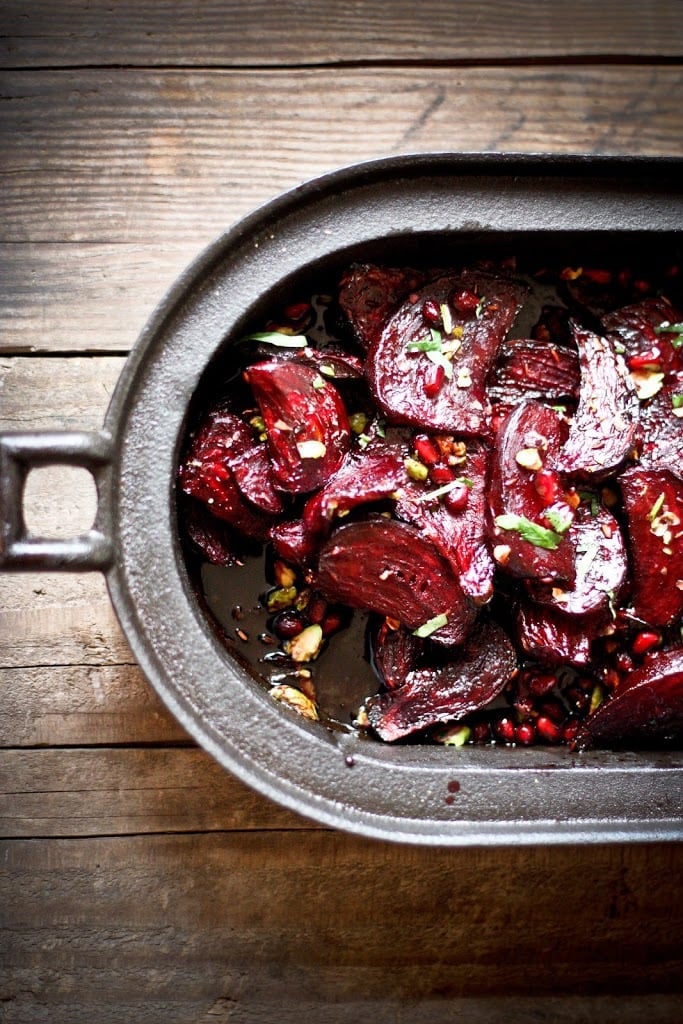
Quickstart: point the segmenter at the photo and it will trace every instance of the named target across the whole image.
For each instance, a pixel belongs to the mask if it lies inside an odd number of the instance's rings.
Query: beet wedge
[[[490,535],[495,560],[504,571],[516,577],[541,580],[563,580],[572,584],[575,574],[574,549],[568,534],[573,518],[573,510],[565,501],[558,475],[546,472],[546,465],[560,448],[563,426],[561,418],[551,407],[529,400],[520,404],[501,424],[493,457],[488,499],[491,520]]]
[[[297,494],[310,492],[324,485],[332,474],[339,468],[350,445],[350,427],[344,404],[337,390],[312,367],[298,362],[273,360],[250,366],[245,374],[258,404],[265,424],[268,444],[273,464],[273,472],[277,486],[286,492]]]
[[[627,359],[631,359],[635,366],[643,365],[657,371],[682,368],[682,357],[680,347],[676,347],[671,343],[672,339],[678,341],[677,336],[658,331],[663,323],[680,323],[681,315],[664,296],[658,296],[622,307],[603,316],[601,322],[605,331],[617,336],[625,352]]]
[[[423,668],[410,671],[403,686],[372,698],[366,702],[365,708],[371,726],[384,741],[392,742],[439,724],[454,721],[485,706],[501,692],[517,666],[515,649],[502,628],[494,624],[485,624],[480,627],[446,664],[437,668]]]
[[[320,551],[316,585],[328,598],[356,608],[366,609],[394,619],[409,629],[417,630],[439,643],[449,645],[462,643],[475,619],[475,608],[465,596],[455,575],[437,549],[411,525],[380,517],[369,520],[346,524],[337,529]]]
[[[501,347],[489,390],[492,401],[512,404],[515,399],[534,398],[557,402],[578,396],[580,378],[578,357],[575,350],[566,346],[533,338],[529,339],[509,339]]]
[[[370,639],[370,646],[372,662],[385,687],[391,690],[396,689],[404,684],[409,673],[414,667],[425,646],[426,641],[414,635],[412,631],[400,626],[396,628],[384,619],[373,632]]]
[[[480,606],[492,598],[495,566],[489,550],[486,523],[486,486],[488,473],[489,449],[479,442],[469,442],[466,453],[457,468],[457,477],[465,481],[468,489],[466,505],[462,510],[454,511],[447,505],[448,492],[439,495],[440,488],[428,482],[407,481],[397,502],[396,510],[397,516],[416,526],[441,552],[455,571],[465,594]]]
[[[683,419],[680,415],[683,411],[683,370],[666,372],[661,387],[651,399],[641,404],[640,415],[640,425],[641,439],[639,465],[650,470],[667,470],[679,474],[683,465]]]
[[[460,277],[447,276],[430,283],[401,305],[369,349],[366,369],[372,391],[382,411],[395,422],[470,436],[486,436],[489,432],[490,405],[486,390],[487,377],[503,340],[511,327],[526,292],[523,286],[501,277],[465,271]]]
[[[657,743],[683,738],[683,648],[660,653],[656,660],[633,671],[626,676],[611,697],[600,705],[597,710],[582,722],[575,739],[576,748],[622,746],[627,742],[646,743],[650,741]]]
[[[611,617],[601,612],[582,616],[569,616],[554,608],[542,606],[532,601],[523,599],[519,602],[516,618],[516,636],[521,649],[532,658],[544,664],[555,667],[567,665],[583,668],[590,665],[592,641],[610,624]]]
[[[254,439],[250,427],[236,415],[218,406],[206,416],[192,439],[188,453],[179,468],[179,483],[183,492],[204,504],[212,515],[229,523],[248,537],[262,540],[266,538],[275,514],[283,510],[282,500],[276,490],[265,446]]]
[[[635,445],[638,422],[638,397],[622,357],[617,353],[611,340],[573,324],[573,332],[579,353],[581,380],[577,410],[571,421],[567,440],[552,460],[551,467],[556,471],[581,480],[600,481],[622,465]]]
[[[621,475],[620,484],[627,521],[630,549],[632,588],[631,600],[635,614],[644,621],[654,626],[667,626],[683,614],[683,480],[666,471],[647,471],[635,466]]]
[[[342,312],[352,329],[356,340],[366,350],[379,335],[386,321],[405,297],[423,285],[425,275],[410,269],[382,267],[371,264],[356,264],[345,273],[340,281],[339,302]]]
[[[612,514],[594,498],[589,498],[576,509],[574,524],[569,537],[575,553],[575,580],[572,587],[529,582],[528,589],[535,601],[552,605],[565,614],[582,616],[600,611],[605,612],[618,601],[627,579],[628,567],[625,543],[619,524]]]

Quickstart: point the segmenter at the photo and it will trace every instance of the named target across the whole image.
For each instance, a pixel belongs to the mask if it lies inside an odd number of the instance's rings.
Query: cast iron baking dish
[[[100,433],[5,434],[0,441],[4,569],[99,569],[105,573],[114,607],[133,651],[151,684],[187,731],[227,769],[265,795],[323,824],[386,840],[448,846],[670,840],[682,838],[682,756],[676,751],[571,753],[565,748],[450,747],[384,744],[305,720],[274,701],[223,644],[197,599],[180,543],[176,501],[176,469],[191,402],[215,357],[225,360],[233,342],[295,288],[333,274],[357,260],[412,264],[428,249],[431,264],[473,251],[602,252],[677,254],[682,220],[681,160],[449,155],[439,153],[382,160],[333,172],[279,197],[235,226],[200,256],[168,293],[143,331],[125,367]],[[88,467],[96,481],[99,504],[95,525],[87,535],[62,542],[26,535],[19,496],[29,468],[48,463],[69,463]]]

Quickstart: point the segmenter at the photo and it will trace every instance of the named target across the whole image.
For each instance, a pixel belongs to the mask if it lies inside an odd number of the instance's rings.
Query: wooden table
[[[387,845],[320,828],[266,801],[223,772],[183,734],[142,677],[119,630],[99,574],[0,576],[1,784],[0,1017],[8,1022],[210,1024],[241,1022],[587,1021],[656,1022],[681,1020],[681,847],[672,844],[543,848],[435,850]],[[157,301],[186,264],[225,227],[263,201],[313,175],[361,159],[416,150],[682,154],[683,9],[677,0],[576,0],[573,4],[455,2],[156,0],[5,0],[0,6],[0,59],[3,63],[1,178],[0,429],[98,427],[126,355]],[[88,526],[94,511],[93,483],[84,471],[45,468],[30,474],[26,515],[34,532],[70,536]]]

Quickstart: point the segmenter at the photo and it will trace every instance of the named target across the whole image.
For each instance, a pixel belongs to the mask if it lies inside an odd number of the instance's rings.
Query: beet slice
[[[212,514],[238,528],[245,536],[262,540],[266,538],[274,514],[282,511],[283,505],[275,489],[269,461],[264,444],[253,439],[251,428],[237,416],[220,406],[209,412],[193,436],[188,453],[179,466],[179,483],[183,492],[205,504]]]
[[[434,668],[417,669],[408,673],[405,685],[367,700],[365,707],[371,726],[384,741],[391,742],[438,724],[456,720],[485,706],[500,693],[515,670],[517,663],[514,647],[500,626],[488,622],[474,633],[463,647],[445,665]]]
[[[297,494],[311,491],[324,485],[341,464],[350,444],[350,428],[344,404],[337,390],[312,367],[299,362],[271,360],[251,366],[245,373],[264,420],[276,484],[284,491]]]
[[[627,741],[667,741],[683,737],[683,650],[679,648],[658,654],[657,659],[633,671],[623,678],[614,694],[600,705],[595,712],[583,721],[576,736],[575,745],[580,749],[598,746],[620,745]]]
[[[402,304],[370,347],[366,367],[371,388],[379,406],[395,422],[472,436],[487,436],[490,408],[485,387],[489,371],[522,303],[526,291],[523,286],[502,277],[466,271],[459,277],[447,276],[430,283]],[[411,345],[435,346],[427,350],[411,350]]]
[[[197,501],[191,499],[184,503],[182,521],[185,534],[194,548],[211,564],[222,566],[230,566],[238,563],[243,556],[244,542],[237,539],[235,534],[225,521],[218,519],[209,512],[206,506]]]
[[[655,328],[659,328],[662,323],[675,323],[680,321],[680,314],[664,296],[658,296],[625,306],[604,315],[601,321],[605,331],[615,335],[625,350],[627,358],[647,358],[646,365],[651,365],[656,369],[663,370],[675,368],[681,365],[680,349],[671,344],[671,339],[678,336],[657,333]]]
[[[414,526],[382,517],[341,526],[330,538],[320,552],[316,585],[327,597],[352,607],[367,609],[395,619],[411,630],[431,624],[430,637],[440,644],[457,644],[463,641],[474,621],[475,610],[465,596],[449,565],[432,544]]]
[[[634,446],[638,421],[638,399],[623,359],[615,350],[612,341],[573,324],[573,333],[578,348],[581,371],[581,379],[578,407],[571,421],[567,441],[553,459],[551,465],[555,470],[584,480],[602,480],[622,464]]]
[[[618,600],[625,584],[628,570],[625,542],[618,522],[606,508],[593,499],[581,504],[575,514],[574,524],[569,537],[575,551],[575,580],[572,588],[540,583],[529,583],[529,591],[534,600],[552,605],[567,615],[584,615],[597,611],[608,612],[611,605]]]
[[[372,662],[385,687],[389,689],[396,689],[404,684],[409,673],[414,667],[425,646],[425,641],[403,627],[395,628],[384,619],[378,626],[370,640]]]
[[[573,545],[565,532],[559,535],[547,518],[549,508],[569,524],[574,512],[565,502],[559,479],[553,474],[548,474],[545,467],[559,449],[563,434],[563,423],[558,413],[549,406],[531,400],[521,403],[501,424],[494,452],[488,498],[491,518],[490,532],[494,558],[505,572],[518,577],[542,580],[562,580],[572,583],[575,574]],[[537,541],[526,539],[524,532],[529,536],[538,533]],[[531,531],[525,529],[531,523]]]
[[[552,666],[572,665],[576,667],[587,667],[591,662],[591,647],[593,638],[600,634],[610,621],[610,617],[600,613],[582,616],[568,616],[550,607],[545,607],[530,601],[520,600],[516,617],[516,633],[518,642],[526,654],[544,664]]]
[[[683,401],[683,370],[666,372],[661,389],[649,400],[641,404],[640,415],[640,431],[642,436],[639,465],[647,469],[679,472],[683,463],[683,419],[679,414],[683,411],[683,407],[675,404]]]
[[[635,466],[621,475],[620,484],[627,521],[630,550],[632,589],[631,598],[635,614],[644,621],[655,626],[667,626],[683,613],[683,481],[672,473],[665,471],[648,471]]]
[[[510,403],[516,398],[539,398],[557,402],[569,398],[576,398],[579,390],[579,363],[576,351],[566,346],[531,338],[533,339],[508,339],[501,347],[489,390],[492,401]]]
[[[456,572],[464,593],[480,606],[492,598],[495,566],[489,550],[486,522],[486,488],[488,473],[489,449],[481,443],[469,442],[463,460],[457,467],[457,475],[468,483],[467,503],[461,511],[453,511],[447,502],[447,494],[429,497],[440,489],[429,482],[407,481],[397,502],[396,512],[399,517],[415,525],[439,550]]]
[[[424,275],[411,269],[384,267],[368,264],[353,265],[341,278],[339,293],[339,303],[342,311],[352,328],[358,342],[367,349],[380,333],[386,321],[403,299],[423,285]]]
[[[302,516],[305,527],[313,537],[324,538],[328,536],[334,524],[335,518],[341,518],[359,506],[391,497],[408,481],[405,465],[406,451],[399,447],[375,441],[364,450],[349,452],[341,466],[325,486],[307,501]]]

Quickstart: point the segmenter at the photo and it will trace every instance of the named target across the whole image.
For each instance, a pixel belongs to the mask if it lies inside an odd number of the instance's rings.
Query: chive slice
[[[515,514],[506,514],[495,517],[495,522],[498,527],[505,530],[518,532],[523,539],[536,546],[549,550],[556,550],[563,538],[561,534],[541,526],[522,516]]]
[[[570,513],[568,517],[564,517],[558,509],[549,508],[544,511],[544,516],[551,524],[554,531],[559,534],[565,534],[570,528],[574,519]],[[568,514],[570,511],[568,505],[567,507]]]
[[[648,521],[652,523],[658,515],[662,508],[665,500],[665,492],[661,492],[653,504],[647,515]]]
[[[424,638],[428,637],[440,628],[446,625],[448,621],[448,617],[444,612],[427,621],[413,631],[413,635],[420,638]]]
[[[420,500],[425,501],[440,497],[449,492],[459,485],[464,484],[470,489],[474,486],[473,480],[465,477],[458,477],[436,489],[421,495]]]
[[[287,335],[281,332],[275,331],[267,332],[256,332],[245,337],[241,340],[248,341],[254,341],[273,345],[277,347],[288,348],[305,348],[308,344],[308,339],[302,335]]]

